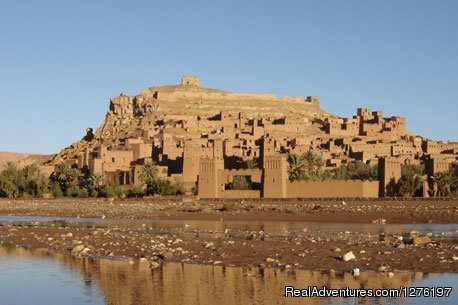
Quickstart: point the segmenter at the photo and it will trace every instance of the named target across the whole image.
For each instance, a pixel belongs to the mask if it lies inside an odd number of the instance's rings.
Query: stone
[[[72,249],[72,251],[70,252],[75,253],[79,253],[85,249],[85,246],[81,244],[76,246]]]
[[[406,245],[403,243],[401,243],[396,246],[398,249],[402,249],[406,248]]]
[[[352,271],[353,276],[358,277],[360,274],[360,269],[358,268],[354,268]]]
[[[276,262],[276,260],[272,258],[266,258],[266,260],[265,261],[270,263],[275,262]]]
[[[414,237],[412,243],[415,245],[422,245],[431,243],[431,238],[427,236],[422,236],[424,237]]]
[[[383,265],[378,268],[378,272],[386,272],[388,269],[388,267],[384,265]]]
[[[350,252],[345,253],[342,258],[342,260],[346,262],[351,260],[355,260],[356,258],[352,251],[348,251]]]

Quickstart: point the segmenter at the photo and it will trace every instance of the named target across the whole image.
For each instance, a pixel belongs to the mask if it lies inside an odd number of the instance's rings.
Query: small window
[[[115,162],[115,158],[112,158],[112,162],[114,163]]]

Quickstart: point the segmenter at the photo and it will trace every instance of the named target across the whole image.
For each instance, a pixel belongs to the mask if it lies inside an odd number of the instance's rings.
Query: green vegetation
[[[368,180],[372,181],[377,179],[377,166],[371,166],[361,161],[353,161],[331,170],[323,170],[324,162],[322,158],[314,153],[313,150],[308,150],[305,154],[301,156],[294,154],[290,154],[288,160],[289,163],[288,174],[290,181],[297,181],[304,180],[311,181],[334,180]]]
[[[105,184],[105,179],[103,175],[99,173],[95,173],[91,175],[85,174],[80,170],[65,164],[59,165],[49,178],[44,177],[38,173],[38,167],[34,164],[19,170],[14,163],[8,163],[5,169],[0,172],[0,197],[16,198],[39,197],[47,196],[56,198],[67,197],[81,198],[98,197],[102,197],[111,198],[115,197],[122,198],[126,196],[133,197],[141,197],[154,194],[165,195],[176,195],[185,193],[181,184],[158,178],[158,166],[154,163],[145,164],[142,170],[141,177],[142,181],[146,184],[146,190],[141,186],[134,186],[129,189],[118,188],[114,188]]]
[[[38,175],[38,167],[35,165],[31,165],[27,166],[23,169],[18,169],[14,163],[10,162],[6,165],[6,169],[0,172],[0,197],[7,197],[11,198],[24,197],[35,197],[42,196],[48,189],[48,179]]]
[[[245,162],[247,169],[254,169],[259,168],[258,163],[256,159],[250,159]]]
[[[429,193],[431,197],[454,197],[458,196],[458,163],[456,162],[451,164],[450,168],[448,171],[437,173],[431,177],[431,184],[432,188]]]
[[[401,168],[401,177],[397,185],[397,195],[403,197],[421,197],[423,194],[423,176],[425,175],[425,171],[424,166],[412,165],[403,165]]]
[[[337,168],[323,172],[321,175],[324,180],[355,180],[372,181],[377,180],[378,174],[377,165],[372,166],[358,160],[355,160],[348,163],[349,164],[344,164]]]
[[[146,195],[152,195],[156,194],[161,195],[177,195],[185,193],[181,184],[172,182],[164,179],[160,179],[158,176],[159,171],[156,163],[154,162],[147,163],[143,166],[140,174],[140,178],[146,185]]]

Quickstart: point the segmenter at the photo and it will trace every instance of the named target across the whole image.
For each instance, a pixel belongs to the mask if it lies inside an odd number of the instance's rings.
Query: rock
[[[414,237],[415,236],[419,236],[419,232],[415,230],[413,230],[410,232],[410,236]]]
[[[353,260],[356,259],[356,258],[352,251],[348,251],[350,252],[345,253],[342,258],[342,260],[346,262],[347,261]]]
[[[399,249],[403,249],[407,246],[403,243],[399,243],[401,244],[397,245],[397,248]]]
[[[414,237],[412,242],[413,242],[414,245],[422,245],[431,243],[431,238],[427,236],[422,236],[424,237]]]
[[[360,269],[358,268],[354,268],[352,271],[353,276],[358,277],[360,274]]]
[[[78,253],[84,250],[85,248],[85,246],[81,244],[76,246],[72,249],[72,251],[70,252],[74,253]]]
[[[275,262],[276,260],[272,258],[266,258],[266,260],[264,261],[268,262],[272,263],[270,262]]]
[[[458,257],[457,256],[453,256],[452,259],[454,261],[458,261]]]
[[[388,267],[384,265],[383,265],[378,268],[378,272],[386,272],[388,269]]]
[[[337,252],[341,252],[341,249],[339,247],[335,247],[332,251]]]
[[[205,242],[204,245],[205,248],[209,248],[214,247],[214,243],[212,242]]]
[[[361,254],[365,254],[367,252],[364,250],[360,250],[359,253]]]

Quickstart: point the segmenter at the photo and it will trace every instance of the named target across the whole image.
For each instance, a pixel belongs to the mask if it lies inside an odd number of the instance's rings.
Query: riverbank
[[[280,202],[250,203],[207,203],[182,200],[135,201],[125,200],[111,202],[105,201],[73,200],[52,201],[36,200],[1,200],[0,205],[0,215],[45,216],[51,219],[21,219],[0,221],[0,239],[1,243],[36,248],[45,248],[82,257],[108,257],[147,261],[153,269],[166,262],[218,265],[218,266],[267,267],[286,269],[329,270],[337,272],[350,271],[354,269],[388,272],[398,270],[449,273],[458,273],[458,244],[456,240],[457,202],[451,201],[398,202],[394,201],[359,201],[342,203],[337,201],[290,203]],[[406,232],[404,224],[417,222],[429,224],[449,223],[448,232]],[[353,230],[326,230],[337,223],[347,224]],[[55,217],[77,217],[75,219],[52,221]],[[324,224],[320,226],[311,226],[311,221]],[[86,221],[82,218],[93,218]]]
[[[458,199],[438,200],[433,199],[427,200],[308,200],[304,201],[284,200],[264,200],[210,201],[176,198],[131,199],[56,199],[52,200],[42,199],[11,200],[7,199],[0,199],[0,215],[97,218],[128,219],[211,220],[272,221],[296,221],[319,222],[348,223],[369,223],[382,219],[391,224],[420,223],[458,223]]]

